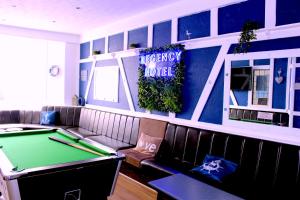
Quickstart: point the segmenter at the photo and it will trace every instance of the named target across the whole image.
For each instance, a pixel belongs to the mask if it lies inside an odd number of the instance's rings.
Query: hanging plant
[[[165,112],[180,112],[182,108],[182,89],[184,77],[184,63],[182,57],[182,53],[184,50],[184,46],[180,44],[176,44],[158,48],[148,48],[140,51],[140,63],[138,71],[139,72],[138,85],[138,103],[140,107],[149,110],[155,110]],[[164,65],[156,66],[153,68],[155,73],[150,72],[146,72],[149,68],[147,70],[147,64],[141,59],[148,56],[148,58],[158,56],[156,65],[162,64],[163,58],[160,56],[168,52],[181,52],[180,55],[180,59],[173,62],[166,62],[168,66],[168,70],[167,71],[167,67],[163,73]],[[170,66],[172,68],[172,72],[168,71]],[[160,67],[160,72],[155,71]],[[175,53],[172,56],[176,57]]]
[[[249,49],[251,46],[251,41],[257,39],[255,31],[258,29],[259,29],[259,25],[257,22],[253,21],[249,21],[244,24],[241,32],[239,41],[237,45],[234,50],[234,53],[247,53]]]

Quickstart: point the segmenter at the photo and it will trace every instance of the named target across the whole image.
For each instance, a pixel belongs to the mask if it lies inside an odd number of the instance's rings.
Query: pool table
[[[61,129],[44,129],[40,130],[11,131],[0,134],[0,199],[11,200],[33,200],[37,199],[50,200],[89,200],[106,199],[113,191],[119,168],[124,156],[106,147],[88,140],[77,138],[66,131]],[[65,141],[68,145],[49,139],[52,137]],[[76,145],[76,148],[70,145]]]

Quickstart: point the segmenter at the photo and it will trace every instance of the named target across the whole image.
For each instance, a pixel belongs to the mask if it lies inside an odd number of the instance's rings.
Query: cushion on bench
[[[139,137],[140,137],[142,132],[143,133],[151,137],[159,138],[163,138],[166,130],[167,122],[163,121],[145,118],[141,118],[140,123],[140,130]],[[140,167],[140,162],[145,159],[149,159],[154,157],[156,155],[154,154],[147,154],[131,149],[128,149],[120,151],[126,156],[126,160],[125,161],[137,167]]]

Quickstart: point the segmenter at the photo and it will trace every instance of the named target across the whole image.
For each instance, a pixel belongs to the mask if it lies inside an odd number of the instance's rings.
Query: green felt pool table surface
[[[95,154],[78,149],[55,141],[49,139],[50,136],[65,140],[65,141],[85,147],[102,154],[106,156],[110,155],[110,153],[95,147],[84,141],[79,141],[74,137],[62,131],[58,130],[36,130],[32,131],[23,131],[11,133],[0,134],[0,147],[17,171],[25,169],[48,166],[72,162],[77,161],[86,160],[95,158],[99,158],[100,156]]]

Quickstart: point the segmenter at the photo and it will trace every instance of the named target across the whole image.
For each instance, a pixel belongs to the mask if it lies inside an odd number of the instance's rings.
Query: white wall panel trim
[[[88,84],[87,82],[87,87],[86,89],[84,98],[87,100],[88,98],[89,91],[91,86],[91,82],[94,75],[94,72],[97,61],[94,59],[92,65],[91,69],[91,73],[89,75]]]
[[[117,59],[121,75],[125,91],[127,99],[129,105],[130,111],[133,111],[134,113],[135,109],[133,103],[132,97],[130,91],[129,86],[126,75],[123,63],[122,58],[118,57]]]
[[[227,43],[223,45],[222,46],[214,64],[204,88],[201,94],[193,114],[191,120],[194,121],[198,121],[198,120],[201,115],[206,103],[207,102],[213,88],[213,86],[214,86],[220,71],[224,62],[224,59],[230,47],[230,44]]]

